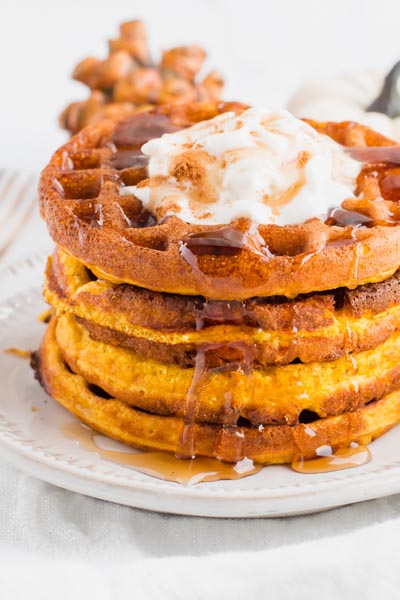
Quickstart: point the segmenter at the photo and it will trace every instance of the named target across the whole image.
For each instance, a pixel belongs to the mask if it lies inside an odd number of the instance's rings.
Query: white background
[[[1,0],[0,37],[0,132],[1,136],[0,165],[36,170],[42,167],[53,150],[66,139],[66,134],[58,130],[57,116],[67,102],[85,97],[88,91],[80,84],[70,80],[69,75],[77,61],[88,55],[104,57],[106,53],[106,39],[116,36],[118,23],[124,19],[142,18],[147,22],[153,54],[172,45],[195,42],[203,43],[209,52],[209,65],[220,69],[227,79],[226,97],[275,106],[283,104],[289,94],[302,82],[317,76],[365,66],[389,66],[400,58],[400,0],[365,1],[359,0],[144,0],[138,2],[123,0],[96,1],[92,0]]]

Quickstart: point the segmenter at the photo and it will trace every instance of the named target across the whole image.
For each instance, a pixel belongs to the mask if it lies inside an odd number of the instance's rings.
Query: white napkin
[[[354,599],[358,592],[365,599],[399,597],[400,579],[397,550],[400,544],[400,495],[393,496],[308,516],[278,519],[222,520],[165,515],[128,508],[72,493],[23,475],[4,465],[0,465],[0,599],[79,600],[83,598],[102,600],[236,599],[291,598]]]

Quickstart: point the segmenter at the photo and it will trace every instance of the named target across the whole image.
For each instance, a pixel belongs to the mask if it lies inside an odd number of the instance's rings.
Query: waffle
[[[282,296],[293,298],[301,294],[345,287],[351,288],[390,277],[400,267],[400,238],[397,176],[398,147],[392,148],[393,142],[365,127],[352,123],[310,123],[313,127],[346,146],[366,161],[358,180],[358,197],[344,202],[343,207],[324,223],[318,219],[311,219],[304,224],[287,226],[261,225],[256,229],[247,219],[240,219],[224,227],[190,225],[174,216],[157,223],[134,196],[118,194],[121,187],[136,184],[146,177],[144,159],[139,150],[145,140],[214,116],[223,111],[241,112],[245,106],[237,104],[193,104],[169,108],[161,107],[132,117],[122,122],[104,121],[85,129],[57,151],[43,172],[40,184],[40,206],[51,235],[60,247],[83,262],[98,276],[116,283],[128,283],[156,291],[204,296],[210,299],[243,300],[256,296]],[[368,154],[368,146],[374,147]]]
[[[118,399],[152,413],[185,417],[186,400],[193,381],[198,378],[199,384],[196,393],[196,408],[195,421],[215,422],[233,426],[242,418],[254,424],[294,424],[302,420],[304,413],[314,413],[315,418],[335,415],[353,410],[395,389],[400,385],[400,332],[395,333],[384,343],[373,349],[323,363],[295,364],[260,369],[254,368],[247,373],[243,365],[243,356],[247,349],[236,342],[224,347],[232,351],[231,361],[211,368],[208,361],[211,353],[218,352],[219,347],[208,346],[203,349],[207,362],[204,373],[195,372],[193,368],[184,368],[159,362],[125,348],[112,346],[94,339],[85,328],[69,314],[59,317],[56,329],[56,340],[65,360],[72,370]]]
[[[206,54],[202,48],[196,45],[176,47],[164,52],[158,66],[150,59],[145,26],[141,21],[135,20],[121,24],[118,38],[109,41],[109,56],[103,60],[89,57],[80,62],[74,69],[72,77],[89,88],[90,94],[86,100],[71,103],[64,109],[59,120],[61,127],[68,130],[71,134],[76,133],[89,124],[95,123],[107,118],[117,118],[121,119],[142,109],[155,104],[179,104],[199,100],[216,100],[220,98],[224,82],[222,77],[214,70],[199,80],[198,73],[202,69]]]
[[[67,311],[77,316],[95,339],[111,344],[130,348],[147,358],[184,367],[194,366],[198,348],[205,344],[220,343],[218,358],[222,359],[226,351],[222,343],[241,341],[254,347],[253,366],[280,365],[299,360],[304,363],[337,359],[343,355],[376,347],[400,328],[400,272],[380,284],[370,284],[351,290],[344,289],[288,300],[284,298],[254,298],[244,303],[208,302],[202,298],[153,292],[130,285],[119,285],[98,279],[78,260],[59,250],[48,261],[44,290],[47,301],[62,312]]]
[[[206,423],[195,425],[195,455],[213,457],[230,462],[235,462],[246,457],[260,463],[289,463],[299,455],[308,458],[313,457],[320,446],[343,447],[355,442],[366,444],[389,429],[400,420],[400,393],[396,391],[357,410],[306,424],[299,424],[291,427],[287,425],[223,427]],[[42,384],[51,396],[88,425],[105,434],[135,447],[175,452],[180,443],[181,435],[186,423],[182,418],[155,415],[130,407],[125,403],[108,396],[92,386],[80,375],[74,374],[64,360],[55,338],[56,321],[54,318],[48,327],[38,354],[34,355],[34,368]]]

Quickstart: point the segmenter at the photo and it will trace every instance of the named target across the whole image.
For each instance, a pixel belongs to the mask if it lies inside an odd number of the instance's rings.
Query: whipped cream
[[[366,109],[378,95],[382,88],[384,81],[384,72],[369,69],[336,75],[330,78],[313,81],[306,84],[297,90],[289,102],[288,107],[293,114],[301,118],[309,118],[321,121],[354,121],[368,126],[385,136],[400,142],[400,117],[392,118],[384,114],[376,112],[367,112]]]
[[[301,223],[313,217],[326,218],[328,210],[339,206],[344,199],[354,197],[355,181],[362,165],[349,156],[340,145],[284,110],[262,111],[252,108],[239,115],[225,113],[186,129],[151,140],[142,147],[142,151],[149,156],[149,178],[136,186],[121,188],[120,194],[133,194],[140,199],[146,208],[160,220],[167,216],[174,215],[191,224],[227,224],[240,217],[246,217],[258,223],[283,225]]]

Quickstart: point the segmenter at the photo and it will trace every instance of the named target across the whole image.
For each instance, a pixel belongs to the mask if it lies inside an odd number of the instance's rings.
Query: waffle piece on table
[[[200,80],[198,76],[207,54],[200,46],[194,45],[177,47],[163,52],[160,64],[155,64],[150,57],[147,42],[147,34],[143,23],[139,19],[121,24],[118,39],[109,40],[109,56],[103,60],[89,57],[80,62],[74,69],[72,77],[89,88],[90,94],[86,100],[69,104],[60,115],[60,125],[72,134],[76,133],[88,124],[99,121],[104,118],[122,118],[143,107],[159,104],[177,104],[195,101],[214,101],[220,98],[223,86],[223,81],[220,75],[213,70]]]

